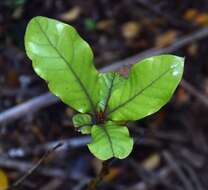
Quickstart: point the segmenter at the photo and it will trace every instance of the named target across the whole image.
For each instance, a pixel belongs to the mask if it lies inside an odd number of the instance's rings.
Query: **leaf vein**
[[[66,59],[56,47],[51,41],[43,29],[41,25],[38,20],[36,22],[38,25],[41,31],[49,43],[54,49],[63,61],[65,62],[69,69],[73,74],[77,80],[84,92],[90,104],[93,111],[95,112],[95,107],[91,98],[87,90],[82,82],[79,78],[74,70],[70,65],[68,61]]]
[[[145,87],[138,92],[127,100],[116,107],[108,112],[107,115],[109,115],[121,108],[130,102],[145,91],[146,89],[150,88],[153,84],[159,80],[171,70],[170,68],[168,69],[160,75]]]

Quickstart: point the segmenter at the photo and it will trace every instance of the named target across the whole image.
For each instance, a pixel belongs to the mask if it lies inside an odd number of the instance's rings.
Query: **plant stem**
[[[102,167],[100,172],[95,178],[90,181],[88,185],[87,190],[96,190],[98,185],[102,182],[104,177],[109,173],[110,163],[106,161],[105,160],[102,164]]]

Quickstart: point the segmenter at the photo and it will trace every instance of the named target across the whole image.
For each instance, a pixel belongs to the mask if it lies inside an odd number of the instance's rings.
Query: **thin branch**
[[[138,3],[150,11],[155,15],[160,16],[158,17],[165,18],[163,19],[167,21],[167,22],[173,26],[183,28],[191,28],[191,25],[190,25],[185,22],[181,20],[176,20],[174,16],[167,14],[163,13],[165,12],[163,11],[155,5],[151,4],[149,1],[145,0],[137,0],[136,2]]]
[[[101,72],[114,71],[119,69],[125,66],[130,66],[135,63],[147,57],[155,55],[169,53],[174,52],[184,46],[207,37],[208,37],[208,27],[204,27],[204,28],[180,38],[173,43],[173,44],[166,47],[160,49],[154,48],[145,51],[128,58],[115,62],[112,64],[101,69],[100,70]],[[42,108],[58,102],[59,100],[58,98],[54,96],[50,93],[47,93],[40,96],[34,98],[20,105],[15,106],[1,113],[0,114],[0,124],[2,125],[16,120],[24,116],[29,113],[36,111]],[[207,105],[208,99],[207,97],[203,96],[203,98],[202,98],[191,91],[190,92],[190,93],[198,98],[198,100]],[[185,89],[189,91],[191,89],[187,87],[188,83],[183,80],[182,85]]]
[[[11,122],[24,116],[28,114],[31,114],[43,108],[53,104],[59,101],[60,100],[49,92],[44,94],[27,101],[19,105],[17,105],[1,113],[0,114],[0,124]]]
[[[18,186],[28,177],[44,162],[48,157],[50,154],[54,152],[54,151],[62,146],[61,142],[60,144],[58,144],[51,149],[46,152],[38,161],[33,167],[32,167],[21,177],[6,190],[10,190],[16,188]]]
[[[164,151],[163,154],[164,157],[167,162],[172,169],[176,174],[181,181],[183,185],[186,190],[194,190],[193,186],[190,181],[186,176],[180,166],[177,162],[168,151]]]
[[[64,182],[60,179],[55,178],[53,179],[46,184],[46,185],[39,189],[42,190],[53,190],[62,189],[60,187],[63,183]]]
[[[179,163],[183,169],[185,169],[188,174],[189,174],[190,178],[191,179],[193,184],[195,185],[196,189],[197,190],[204,190],[203,186],[200,180],[199,179],[198,175],[196,173],[193,168],[189,166],[186,162],[182,161]]]
[[[188,92],[192,95],[196,97],[204,104],[208,107],[208,97],[205,95],[201,93],[189,83],[185,80],[182,80],[181,82],[181,86]]]
[[[21,148],[13,148],[8,151],[7,151],[6,155],[9,155],[9,157],[24,157],[29,155],[32,154],[34,155],[35,154],[37,155],[43,152],[49,151],[50,150],[55,146],[58,144],[64,144],[56,151],[62,151],[67,149],[68,150],[69,148],[72,149],[79,147],[86,146],[86,144],[90,142],[91,140],[90,136],[83,136],[81,137],[76,137],[68,139],[59,140],[50,142],[44,144],[38,145],[34,147]]]
[[[4,157],[0,157],[0,167],[5,168],[16,170],[17,170],[21,172],[26,172],[35,166],[35,164],[30,162],[25,161],[21,161],[17,159],[6,158]],[[37,169],[37,172],[42,175],[49,177],[64,178],[62,179],[69,178],[69,177],[65,171],[65,170],[58,168],[51,168],[45,167],[41,167]]]
[[[111,71],[114,70],[114,71],[119,69],[125,66],[129,67],[130,66],[135,63],[145,58],[156,55],[169,53],[174,52],[179,49],[189,44],[202,39],[208,37],[208,27],[204,27],[204,28],[180,38],[177,40],[172,44],[166,47],[160,49],[154,48],[152,48],[130,57],[122,60],[120,61],[115,62],[112,64],[101,69],[101,71],[105,72],[111,70]]]
[[[172,169],[168,167],[163,167],[165,168],[162,168],[156,172],[156,176],[152,182],[151,186],[152,188],[161,183],[161,181],[163,181],[167,180],[167,178],[171,172],[172,170]],[[148,184],[146,182],[142,181],[141,181],[137,183],[128,188],[123,188],[126,190],[148,190],[149,188]]]

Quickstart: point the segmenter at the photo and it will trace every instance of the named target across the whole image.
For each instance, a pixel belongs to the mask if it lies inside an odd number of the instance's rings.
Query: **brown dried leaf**
[[[102,20],[98,22],[97,25],[97,29],[105,31],[106,30],[107,30],[112,27],[113,23],[113,20]]]
[[[12,70],[11,70],[7,73],[6,80],[7,80],[9,85],[13,87],[15,87],[19,86],[19,82],[18,75],[17,71],[14,69]]]
[[[207,13],[204,13],[200,14],[196,17],[194,21],[196,25],[203,26],[207,26],[208,24],[208,14]]]
[[[174,42],[178,34],[177,31],[171,30],[172,31],[168,31],[158,36],[157,36],[155,44],[156,47],[159,48],[165,47],[169,45]]]
[[[123,23],[122,29],[122,33],[123,37],[125,37],[127,39],[132,39],[138,36],[140,32],[141,28],[138,22],[133,21],[129,21],[131,22],[128,22],[124,24]]]
[[[166,117],[166,112],[165,111],[161,111],[159,112],[155,115],[155,119],[151,122],[151,126],[159,126],[164,123],[164,121]]]
[[[187,103],[190,99],[190,97],[184,89],[185,88],[182,88],[180,87],[177,92],[176,95],[177,104],[181,105],[182,104]]]
[[[188,50],[189,55],[193,56],[197,56],[198,52],[198,49],[199,47],[197,43],[194,43],[190,44],[187,48],[187,52]]]
[[[198,14],[198,10],[196,9],[188,9],[185,13],[183,17],[185,20],[189,21],[193,21],[196,17]]]
[[[81,8],[78,6],[76,6],[66,12],[62,14],[61,14],[59,18],[65,21],[73,21],[77,19],[80,15],[81,11]]]

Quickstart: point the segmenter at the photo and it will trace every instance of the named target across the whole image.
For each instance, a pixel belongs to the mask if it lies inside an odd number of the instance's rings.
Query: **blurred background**
[[[134,149],[129,157],[123,160],[113,160],[108,174],[104,178],[97,189],[105,190],[208,190],[208,38],[208,1],[202,0],[84,0],[0,0],[0,190],[4,190],[15,182],[41,159],[55,145],[59,142],[64,142],[63,146],[47,156],[32,174],[20,182],[15,189],[61,190],[81,190],[86,189],[86,185],[100,170],[102,163],[91,155],[85,144],[89,142],[89,138],[78,133],[72,125],[71,118],[74,113],[71,109],[62,103],[48,92],[46,83],[35,74],[31,66],[31,61],[25,56],[24,41],[24,34],[28,21],[35,16],[40,15],[58,19],[74,26],[85,40],[92,46],[95,56],[96,68],[117,69],[125,73],[128,69],[129,64],[148,56],[163,53],[172,53],[186,58],[184,79],[170,102],[156,114],[134,123],[129,123],[129,129],[135,140]]]

